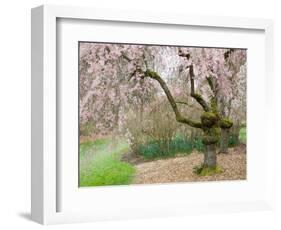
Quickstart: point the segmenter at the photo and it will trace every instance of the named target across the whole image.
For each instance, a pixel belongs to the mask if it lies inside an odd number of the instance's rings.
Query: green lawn
[[[99,139],[94,141],[90,141],[80,144],[80,186],[88,186],[111,185],[122,185],[129,184],[133,177],[135,170],[133,166],[127,163],[120,161],[121,156],[129,150],[129,144],[123,140],[117,140],[113,141],[109,138],[105,138],[103,139]]]
[[[245,128],[241,128],[239,134],[239,138],[240,142],[246,144],[247,137],[246,134],[246,126]]]

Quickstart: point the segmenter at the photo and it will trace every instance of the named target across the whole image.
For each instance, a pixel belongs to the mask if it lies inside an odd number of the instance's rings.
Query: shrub
[[[180,136],[176,136],[178,137],[173,138],[168,144],[160,143],[157,141],[150,141],[138,147],[137,153],[145,157],[146,158],[151,159],[165,157],[169,157],[174,156],[177,154],[189,154],[191,153],[193,149],[195,149],[199,151],[203,151],[203,144],[201,139],[193,139],[195,140],[186,139]]]
[[[128,138],[130,142],[133,151],[138,152],[141,146],[149,144],[152,146],[148,148],[159,148],[161,149],[156,152],[165,152],[167,148],[169,148],[170,143],[177,131],[179,124],[175,119],[170,107],[164,99],[164,102],[158,102],[153,106],[151,110],[147,111],[143,111],[142,116],[138,115],[137,111],[133,112],[128,116],[127,121]],[[157,147],[153,143],[157,143]]]
[[[168,157],[173,156],[179,153],[182,154],[188,154],[194,149],[202,152],[204,148],[201,138],[198,138],[203,134],[197,129],[195,129],[183,124],[178,123],[175,118],[175,116],[166,98],[162,102],[159,98],[152,107],[143,111],[142,116],[137,111],[130,111],[126,121],[127,131],[127,139],[129,140],[131,149],[136,153],[150,159],[162,157]],[[194,114],[198,115],[194,112]]]
[[[85,136],[91,136],[94,132],[95,134],[96,126],[95,122],[91,121],[81,124],[80,125],[80,135]]]

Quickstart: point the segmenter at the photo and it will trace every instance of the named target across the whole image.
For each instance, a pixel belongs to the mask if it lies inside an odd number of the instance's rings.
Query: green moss
[[[198,99],[203,100],[203,98],[200,94],[196,93],[193,93],[192,95],[193,97]]]
[[[146,76],[147,75],[152,78],[155,79],[159,77],[159,75],[155,72],[151,70],[147,70],[146,72]]]
[[[214,113],[210,112],[204,112],[201,116],[201,121],[203,125],[203,126],[207,127],[211,127],[215,125],[218,119],[216,115]]]
[[[194,168],[193,172],[198,175],[201,176],[211,176],[217,174],[219,174],[223,172],[222,168],[220,166],[212,167],[207,167],[203,165],[198,166],[194,167]]]
[[[205,105],[206,107],[205,102],[202,96],[198,93],[194,93],[190,95],[197,100],[200,104],[204,104],[204,107]]]
[[[220,139],[220,129],[217,127],[214,127],[210,128],[204,130],[204,135],[202,139],[203,144],[208,145],[214,144],[218,142]]]
[[[207,145],[216,144],[219,140],[220,139],[216,136],[203,136],[202,140],[203,144]]]
[[[212,91],[214,91],[214,87],[212,79],[212,77],[206,77],[206,79]]]
[[[228,129],[232,127],[233,123],[230,119],[226,118],[224,118],[220,120],[219,125],[222,129]]]
[[[211,108],[212,112],[218,116],[218,114],[217,101],[215,97],[212,97],[210,102],[211,104]]]

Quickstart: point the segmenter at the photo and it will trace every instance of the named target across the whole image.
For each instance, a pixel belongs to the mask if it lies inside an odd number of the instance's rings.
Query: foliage
[[[120,161],[121,155],[128,150],[128,144],[124,142],[117,143],[114,147],[110,146],[112,140],[104,138],[93,141],[89,141],[80,145],[80,186],[88,186],[111,185],[122,185],[130,183],[133,177],[135,170],[133,166],[127,163]]]
[[[157,82],[144,78],[143,73],[147,70],[151,70],[160,75],[168,84],[174,97],[179,98],[184,97],[187,103],[186,97],[189,93],[186,86],[188,82],[188,73],[187,68],[191,63],[194,67],[194,71],[198,90],[198,94],[202,100],[211,97],[215,91],[218,101],[219,112],[224,116],[232,116],[232,120],[236,120],[245,117],[246,67],[246,51],[242,49],[206,48],[133,45],[97,43],[91,43],[81,42],[80,47],[80,117],[81,131],[86,134],[109,134],[113,132],[124,133],[124,127],[128,112],[132,111],[139,114],[150,106],[154,99],[161,96],[161,89]],[[212,81],[212,87],[214,92],[212,92],[206,83],[206,78]],[[179,52],[182,52],[188,59],[179,57]],[[190,109],[195,104],[191,102],[187,108]]]
[[[96,124],[92,132],[96,134],[109,134],[116,130],[121,133],[125,119],[125,115],[129,109],[139,110],[144,104],[149,102],[153,94],[155,94],[155,84],[136,78],[130,82],[128,78],[135,69],[137,64],[143,63],[143,55],[146,47],[142,46],[115,44],[93,43],[80,43],[80,63],[79,67],[80,77],[80,122],[82,129],[84,124],[91,123]],[[131,62],[127,60],[131,60],[135,60]]]

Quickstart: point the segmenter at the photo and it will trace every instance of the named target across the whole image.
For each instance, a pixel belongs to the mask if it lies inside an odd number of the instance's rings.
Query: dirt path
[[[207,176],[203,177],[197,175],[193,173],[193,167],[200,165],[203,161],[203,154],[195,152],[187,156],[171,158],[172,159],[166,159],[143,163],[136,165],[136,175],[133,184],[143,184],[177,182],[205,181],[226,180],[237,180],[246,179],[246,160],[245,147],[246,146],[242,145],[235,148],[230,149],[229,154],[218,154],[217,159],[218,163],[223,170],[223,173],[211,176]]]

